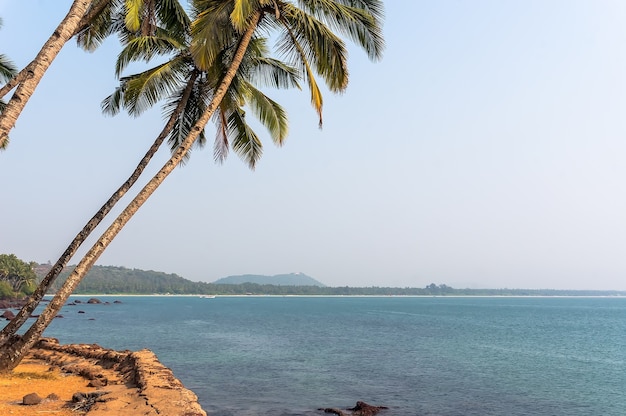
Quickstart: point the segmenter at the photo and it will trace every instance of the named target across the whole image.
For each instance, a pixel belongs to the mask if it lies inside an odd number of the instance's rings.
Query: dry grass
[[[50,369],[48,365],[34,361],[26,361],[21,364],[11,373],[7,375],[0,375],[0,415],[25,416],[42,415],[75,416],[79,414],[64,406],[71,400],[73,394],[77,392],[84,392],[94,390],[86,387],[89,382],[80,376],[62,374],[57,368]],[[34,406],[22,406],[22,398],[29,393],[35,393],[43,398],[55,393],[60,400],[44,400],[41,404]]]

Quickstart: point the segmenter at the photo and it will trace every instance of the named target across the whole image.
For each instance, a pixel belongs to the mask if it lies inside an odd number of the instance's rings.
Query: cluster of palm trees
[[[8,144],[8,134],[50,63],[64,44],[74,37],[83,49],[94,50],[110,35],[117,34],[122,46],[115,68],[120,80],[119,87],[101,103],[104,113],[115,114],[124,109],[135,116],[161,102],[167,119],[163,129],[130,176],[81,230],[32,294],[30,300],[0,333],[0,371],[11,371],[35,343],[85,275],[112,240],[176,166],[186,161],[193,146],[203,146],[206,142],[205,127],[211,119],[215,124],[214,158],[218,162],[224,161],[231,149],[253,169],[261,156],[263,143],[246,121],[244,109],[249,109],[267,129],[274,143],[281,146],[288,133],[287,115],[283,108],[261,91],[260,87],[285,88],[308,86],[311,102],[322,124],[323,99],[317,78],[321,78],[332,93],[344,91],[348,83],[347,49],[341,34],[363,48],[372,60],[380,59],[384,45],[382,34],[383,4],[380,0],[193,0],[185,7],[175,0],[76,0],[63,20],[34,60],[18,73],[0,54],[0,80],[6,83],[0,90],[0,99],[15,90],[0,114],[0,148]],[[51,285],[84,241],[140,176],[152,157],[166,140],[172,156],[118,216],[84,256],[44,310],[22,336],[15,335],[31,315]],[[151,62],[158,57],[161,63],[140,73],[122,76],[129,63],[140,61]],[[267,38],[270,34],[276,40],[278,59],[271,57]]]

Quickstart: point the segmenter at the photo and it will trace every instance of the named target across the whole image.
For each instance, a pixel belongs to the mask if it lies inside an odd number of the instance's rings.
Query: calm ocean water
[[[412,415],[604,415],[626,415],[626,298],[316,298],[296,297],[218,297],[212,300],[195,297],[101,297],[102,301],[122,300],[122,304],[65,306],[62,319],[56,319],[45,334],[66,343],[89,342],[116,349],[152,349],[186,386],[197,394],[203,407],[213,416],[254,416],[321,415],[320,407],[352,407],[357,400],[390,407],[382,416]]]

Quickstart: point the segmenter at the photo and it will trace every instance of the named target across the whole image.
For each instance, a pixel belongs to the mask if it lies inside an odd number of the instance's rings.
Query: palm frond
[[[281,89],[296,88],[301,89],[299,83],[301,76],[298,70],[282,61],[267,57],[261,57],[254,58],[254,64],[248,74],[252,82],[268,86],[274,88]]]
[[[168,138],[168,143],[173,154],[178,147],[190,133],[193,127],[204,111],[209,101],[205,91],[201,85],[205,82],[200,76],[196,81],[184,108],[177,119],[173,128]],[[206,143],[205,131],[202,130],[195,144],[196,147],[202,148]],[[167,103],[166,108],[172,108],[177,104],[173,99]],[[189,152],[180,163],[183,165],[191,158]],[[182,90],[176,93],[178,97],[182,94]]]
[[[77,45],[86,51],[93,52],[103,43],[106,38],[114,33],[125,29],[123,19],[119,18],[123,5],[123,0],[97,0],[92,2],[86,14],[89,14],[91,9],[99,10],[96,14],[92,16],[88,24],[79,31],[76,35]]]
[[[115,89],[114,93],[113,93],[104,99],[101,104],[101,109],[104,114],[112,116],[117,115],[123,106],[124,100],[124,92],[126,87],[125,82],[121,82],[119,86]]]
[[[232,144],[233,149],[235,152],[243,161],[247,163],[250,169],[254,169],[258,160],[259,160],[262,155],[262,143],[256,134],[245,121],[245,113],[242,109],[237,109],[229,115],[228,121],[228,125],[230,136],[234,137]]]
[[[4,54],[0,54],[0,82],[6,82],[13,78],[18,72],[18,69],[8,57]]]
[[[158,18],[164,28],[173,33],[179,37],[183,36],[188,33],[191,23],[191,21],[186,11],[178,0],[161,0],[157,2],[157,12]]]
[[[334,92],[342,92],[348,85],[347,50],[344,42],[319,20],[299,9],[286,5],[281,16],[281,22],[285,25],[286,29],[283,33],[278,45],[280,52],[297,62],[307,61],[322,77],[330,90]]]
[[[175,38],[159,36],[142,36],[129,40],[118,56],[116,64],[116,75],[119,76],[128,65],[131,62],[142,60],[146,62],[158,55],[164,55],[174,53],[184,49],[184,44],[182,44]]]
[[[332,30],[342,33],[364,49],[370,59],[377,60],[381,58],[384,47],[384,40],[382,34],[382,28],[383,6],[381,1],[369,0],[365,1],[359,0],[301,0],[300,3],[304,9],[329,25]]]
[[[223,108],[221,106],[220,109],[216,114],[216,137],[214,143],[214,159],[216,163],[222,164],[227,157],[229,152],[228,129],[228,123],[227,116]]]
[[[230,19],[234,28],[241,34],[245,29],[250,16],[252,14],[253,6],[254,6],[250,0],[233,0],[234,5],[232,13],[231,11]]]
[[[247,89],[247,103],[260,121],[268,130],[275,144],[281,147],[288,134],[288,119],[286,111],[276,102],[272,100],[248,82]]]
[[[236,41],[236,34],[233,30],[230,20],[231,7],[230,2],[220,1],[208,1],[196,1],[196,6],[199,10],[195,11],[196,16],[191,25],[191,35],[190,52],[195,62],[199,69],[206,70],[211,66],[219,54],[227,47],[232,47]]]
[[[120,104],[127,110],[130,115],[137,116],[160,101],[171,95],[181,88],[181,84],[184,84],[185,77],[189,72],[189,65],[183,57],[179,57],[138,74],[122,78],[119,86],[123,88],[121,96],[119,92],[114,93],[106,104],[114,110],[117,99],[122,99],[121,103],[117,104],[118,109]],[[103,107],[104,110],[108,109]]]
[[[142,10],[144,5],[144,0],[125,0],[126,13],[125,14],[125,24],[127,29],[132,32],[138,32],[141,28],[143,18],[142,14]]]

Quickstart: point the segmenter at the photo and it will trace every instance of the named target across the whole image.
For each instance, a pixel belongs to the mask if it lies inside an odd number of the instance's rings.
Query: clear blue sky
[[[213,163],[211,146],[194,152],[187,166],[176,170],[110,246],[97,263],[176,273],[191,280],[211,281],[232,274],[303,272],[329,285],[422,287],[434,281],[455,287],[611,289],[626,290],[626,2],[622,0],[388,1],[385,21],[386,51],[382,62],[372,64],[355,48],[350,55],[351,79],[348,91],[340,96],[325,95],[325,127],[320,131],[306,92],[267,92],[289,109],[290,135],[285,147],[277,149],[266,138],[264,158],[253,173],[233,154],[222,167]],[[163,125],[159,108],[137,119],[101,116],[99,103],[116,86],[112,65],[119,46],[112,40],[94,54],[85,53],[68,43],[51,68],[14,129],[8,149],[0,154],[0,176],[3,182],[0,215],[0,253],[13,253],[24,260],[55,261],[81,227],[128,175]],[[5,22],[0,32],[0,50],[21,66],[27,64],[66,12],[71,1],[0,1],[0,14]],[[165,149],[153,164],[155,171],[169,155]]]

